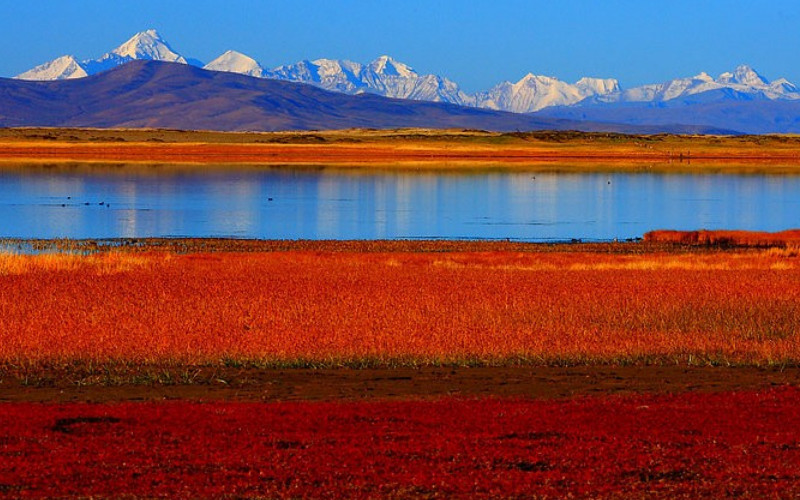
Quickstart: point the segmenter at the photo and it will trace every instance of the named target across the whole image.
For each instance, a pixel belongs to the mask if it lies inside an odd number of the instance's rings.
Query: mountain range
[[[268,69],[249,56],[230,49],[206,65],[178,54],[155,30],[147,30],[136,34],[120,46],[97,59],[79,60],[73,56],[66,55],[33,68],[15,77],[24,80],[54,80],[80,78],[95,74],[128,62],[141,59],[199,65],[209,70],[231,72],[256,77],[306,83],[330,90],[352,94],[367,92],[388,97],[447,103],[513,112],[533,112],[548,106],[572,104],[588,97],[619,90],[618,81],[611,79],[584,78],[572,85],[554,78],[529,74],[516,83],[504,82],[486,91],[470,94],[462,91],[458,85],[445,77],[431,74],[421,75],[410,66],[385,55],[365,64],[344,60],[322,59],[304,61]]]
[[[610,126],[469,107],[447,103],[388,98],[370,93],[353,95],[321,89],[312,85],[202,69],[185,64],[146,60],[134,60],[106,71],[83,78],[52,81],[30,81],[0,78],[0,127],[26,127],[162,128],[192,130],[253,131],[342,129],[353,128],[402,128],[477,129],[504,131],[557,129],[608,130],[632,133],[651,133],[657,130],[635,126]],[[683,127],[673,131],[688,133],[711,133],[716,131],[701,127],[689,129]]]
[[[55,80],[84,78],[136,60],[152,60],[199,66],[211,71],[234,73],[262,79],[302,83],[345,94],[374,94],[386,97],[443,103],[517,113],[538,113],[542,118],[634,125],[651,125],[658,129],[675,128],[684,125],[755,133],[800,131],[800,122],[797,118],[800,90],[786,79],[768,80],[744,64],[715,78],[704,73],[691,77],[623,89],[617,80],[585,77],[574,83],[564,82],[554,77],[529,74],[516,82],[502,82],[487,90],[471,93],[464,92],[456,82],[439,75],[418,73],[410,66],[385,55],[365,64],[344,60],[325,59],[307,60],[270,69],[245,54],[229,50],[207,64],[178,54],[154,29],[137,34],[115,49],[96,59],[82,60],[66,55],[38,66],[17,76],[21,80]]]

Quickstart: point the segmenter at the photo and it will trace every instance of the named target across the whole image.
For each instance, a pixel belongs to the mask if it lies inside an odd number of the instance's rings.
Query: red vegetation
[[[473,360],[500,362],[521,358],[529,362],[582,362],[657,359],[706,362],[779,363],[800,361],[800,271],[796,257],[770,252],[619,255],[577,253],[527,254],[505,253],[334,253],[306,252],[126,255],[11,257],[0,263],[0,362],[20,364],[82,360],[142,363],[216,363],[229,359],[282,363],[326,363],[376,361],[436,362]]]
[[[654,497],[743,496],[752,498],[800,496],[800,390],[788,388],[763,392],[593,398],[568,401],[462,400],[356,403],[199,403],[177,402],[99,405],[81,404],[50,405],[32,404],[0,404],[0,497],[85,496],[198,497],[240,496],[340,498],[391,497],[527,497],[538,495],[557,497]]]
[[[688,245],[723,246],[762,247],[783,247],[800,245],[800,229],[775,232],[776,233],[745,231],[715,230],[684,231],[664,230],[651,231],[644,235],[644,241],[654,243],[668,243]]]

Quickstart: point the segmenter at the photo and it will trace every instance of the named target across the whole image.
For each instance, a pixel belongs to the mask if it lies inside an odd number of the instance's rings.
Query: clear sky
[[[389,54],[422,72],[436,72],[457,81],[467,92],[487,88],[502,80],[516,81],[530,71],[573,82],[582,76],[617,77],[625,88],[706,71],[715,76],[745,62],[771,80],[783,76],[800,85],[800,0],[747,1],[733,0],[549,0],[339,0],[223,0],[0,0],[0,76],[12,76],[62,54],[72,54],[80,59],[95,58],[116,47],[136,32],[154,27],[182,55],[208,61],[230,48],[250,55],[268,67],[322,57],[368,62],[381,54]]]

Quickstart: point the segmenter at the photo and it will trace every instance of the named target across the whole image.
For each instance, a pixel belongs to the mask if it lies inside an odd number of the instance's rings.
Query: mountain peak
[[[240,52],[232,50],[228,50],[204,66],[203,69],[236,73],[257,77],[265,77],[269,73],[254,59]]]
[[[618,80],[613,78],[605,78],[583,77],[575,83],[575,86],[582,90],[585,93],[589,95],[602,95],[619,92],[620,88]]]
[[[148,59],[172,62],[186,63],[186,60],[180,55],[173,51],[166,41],[163,39],[155,29],[150,29],[136,34],[124,43],[112,51],[111,53],[124,58],[135,59]]]
[[[214,62],[221,59],[237,61],[245,61],[249,63],[256,63],[255,59],[252,58],[238,51],[232,50],[227,50],[222,54],[215,59]]]
[[[752,68],[746,65],[739,65],[734,72],[734,75],[740,83],[748,85],[765,85],[769,82]]]
[[[783,94],[789,93],[790,94],[799,92],[797,86],[785,78],[780,78],[775,80],[770,83],[770,89],[771,89]]]
[[[413,77],[417,75],[413,68],[403,63],[396,60],[392,57],[388,55],[381,55],[368,65],[376,74],[390,76],[398,76],[408,78]]]
[[[691,78],[694,80],[697,80],[705,82],[711,82],[714,80],[713,79],[709,74],[704,71],[700,73]]]
[[[755,71],[752,67],[743,64],[736,67],[733,72],[727,72],[720,75],[717,81],[723,84],[737,84],[749,86],[765,86],[769,84],[767,80]]]
[[[164,41],[161,36],[156,29],[148,29],[136,34],[131,38],[146,38],[160,40]]]
[[[89,75],[73,55],[64,55],[46,63],[37,66],[27,71],[16,76],[15,78],[25,80],[37,80],[41,81],[52,80],[72,79],[85,77]]]
[[[548,76],[540,75],[536,75],[529,72],[521,79],[516,84],[524,84],[538,83],[551,84],[559,81],[557,78]]]

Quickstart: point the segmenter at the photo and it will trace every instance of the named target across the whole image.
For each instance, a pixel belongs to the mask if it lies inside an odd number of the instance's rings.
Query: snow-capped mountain
[[[272,77],[272,72],[263,68],[256,60],[237,51],[229,50],[204,66],[203,69],[214,71],[222,71],[236,73],[261,78]]]
[[[420,75],[411,67],[388,56],[384,55],[365,65],[355,62],[344,60],[318,59],[313,61],[306,60],[290,65],[281,66],[272,70],[276,78],[315,85],[325,89],[353,94],[363,92],[369,92],[388,97],[460,104],[472,104],[475,99],[460,90],[456,83],[437,75]]]
[[[151,29],[137,34],[120,46],[115,49],[111,54],[124,58],[134,59],[155,60],[170,62],[187,63],[186,59],[182,56],[173,51],[166,41],[158,34],[156,30]]]
[[[187,64],[187,60],[182,56],[174,51],[169,45],[156,31],[152,29],[138,33],[112,51],[96,59],[89,59],[78,62],[73,56],[62,56],[54,60],[35,67],[15,77],[19,79],[30,80],[56,80],[85,77],[126,63],[133,60],[155,60]]]
[[[778,100],[800,100],[800,90],[784,77],[770,82],[748,66],[739,66],[734,71],[721,74],[715,79],[704,72],[692,77],[674,79],[666,82],[622,89],[616,79],[582,78],[574,83],[564,82],[554,77],[528,74],[515,83],[506,81],[487,90],[471,94],[464,92],[456,82],[435,74],[419,74],[410,66],[385,55],[366,64],[345,60],[323,59],[305,60],[270,70],[251,57],[230,49],[203,67],[208,70],[238,73],[254,77],[285,80],[309,84],[325,89],[349,94],[370,93],[388,97],[447,103],[522,113],[537,112],[546,108],[570,106],[579,107],[625,103],[674,103],[691,98],[692,101],[757,99]],[[195,60],[186,58],[173,50],[155,30],[148,30],[137,34],[115,49],[99,58],[79,61],[74,56],[63,56],[18,75],[19,80],[53,80],[85,77],[139,59],[195,64]]]
[[[91,77],[42,85],[38,82],[0,78],[0,127],[89,127],[112,128],[166,128],[187,130],[268,131],[304,130],[333,130],[359,127],[381,129],[405,128],[512,130],[599,130],[640,133],[649,129],[638,127],[619,127],[553,119],[424,101],[392,99],[372,94],[357,96],[323,90],[310,85],[252,77],[226,72],[213,72],[185,65],[139,59]],[[698,129],[677,128],[682,132],[694,132]],[[699,128],[705,132],[714,132],[706,128]]]
[[[457,83],[444,77],[432,74],[420,75],[410,66],[384,54],[366,65],[350,61],[323,59],[301,62],[276,68],[273,72],[276,78],[310,84],[330,90],[349,93],[370,92],[389,97],[451,103],[513,112],[532,112],[547,106],[572,104],[590,96],[606,94],[619,91],[618,81],[614,79],[583,78],[573,85],[551,77],[528,75],[515,84],[508,82],[497,85],[488,91],[471,94],[462,91]]]
[[[71,55],[65,55],[35,67],[17,76],[16,78],[26,80],[52,80],[82,78],[88,76],[88,74],[83,66]]]
[[[715,79],[704,72],[692,77],[675,79],[658,84],[647,85],[589,98],[571,106],[556,106],[540,110],[536,115],[551,118],[607,123],[661,127],[679,123],[686,126],[709,126],[753,134],[776,133],[797,133],[800,129],[800,92],[792,83],[783,78],[770,82],[751,68],[743,65],[730,72],[723,73]]]
[[[279,66],[272,71],[275,78],[285,80],[306,83],[330,90],[352,94],[365,90],[365,85],[361,80],[363,65],[350,61],[344,60],[318,59],[313,61],[305,60],[289,65]]]
[[[478,93],[476,97],[476,105],[479,107],[524,113],[537,111],[546,107],[555,106],[572,105],[590,96],[603,95],[619,91],[619,83],[614,79],[583,78],[574,84],[567,83],[553,77],[539,76],[530,73],[516,83],[504,82],[487,91]]]
[[[461,91],[457,84],[443,77],[431,74],[425,75],[419,75],[413,68],[386,55],[382,55],[365,66],[363,71],[362,80],[371,91],[388,97],[401,98],[439,102],[446,102],[463,105],[471,103],[471,97]]]
[[[770,82],[750,67],[745,65],[740,65],[732,72],[724,72],[716,79],[704,72],[692,77],[680,78],[657,84],[650,84],[621,91],[610,93],[596,99],[597,102],[663,102],[716,90],[727,89],[747,96],[765,98],[771,100],[793,100],[800,99],[800,93],[795,85],[783,78]]]

